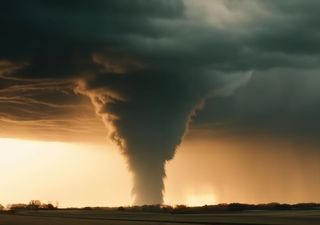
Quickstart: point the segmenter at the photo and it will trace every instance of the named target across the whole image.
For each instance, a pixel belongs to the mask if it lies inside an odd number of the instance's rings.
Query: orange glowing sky
[[[178,204],[196,205],[213,204],[229,202],[242,202],[257,203],[278,201],[290,203],[320,201],[318,192],[320,185],[319,177],[314,174],[315,169],[320,171],[319,156],[315,151],[310,150],[310,154],[301,159],[295,149],[290,149],[290,143],[281,143],[283,148],[287,148],[281,152],[274,150],[265,151],[272,145],[264,145],[260,150],[254,149],[257,145],[241,145],[239,141],[229,142],[221,142],[186,140],[179,149],[174,160],[170,161],[167,165],[167,177],[165,181],[165,203],[173,205]],[[125,159],[114,145],[97,145],[55,142],[33,141],[14,139],[0,139],[0,150],[2,156],[0,160],[0,176],[3,184],[0,186],[1,204],[5,205],[11,203],[26,203],[33,199],[39,199],[43,201],[58,201],[61,207],[81,206],[115,206],[132,204],[131,189],[131,175],[127,169]]]

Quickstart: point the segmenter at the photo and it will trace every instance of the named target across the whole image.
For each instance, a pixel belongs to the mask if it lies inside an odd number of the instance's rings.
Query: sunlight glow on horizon
[[[110,206],[127,206],[132,205],[133,199],[131,195],[132,178],[130,172],[128,172],[125,159],[114,145],[89,145],[74,143],[51,142],[4,138],[0,138],[0,175],[2,182],[2,186],[0,186],[0,204],[27,203],[31,200],[37,199],[45,203],[50,201],[55,202],[59,202],[60,207]],[[192,192],[183,190],[184,195],[179,198],[174,198],[173,196],[165,197],[165,204],[175,205],[184,204],[191,206],[210,204],[216,204],[216,197],[213,193],[206,191],[195,189]],[[166,186],[175,186],[175,182],[171,183]]]
[[[218,204],[216,197],[213,193],[208,193],[206,194],[192,194],[188,196],[187,195],[186,204],[188,206],[196,206],[213,205]]]
[[[302,159],[300,150],[291,149],[290,144],[277,145],[251,141],[250,146],[242,144],[238,141],[191,141],[186,140],[179,148],[174,159],[167,163],[166,168],[164,199],[165,204],[174,206],[183,204],[191,206],[238,202],[247,203],[264,203],[273,202],[290,203],[320,201],[318,193],[320,181],[312,172],[319,170],[319,152],[311,146]],[[130,206],[133,199],[131,195],[132,183],[132,177],[128,169],[125,158],[116,146],[108,144],[102,145],[22,140],[16,139],[0,138],[0,177],[1,181],[0,190],[0,204],[5,205],[11,203],[27,203],[31,200],[39,200],[45,203],[58,201],[60,207],[111,206]],[[286,158],[286,164],[281,160]],[[276,145],[281,151],[277,151]]]
[[[125,160],[113,146],[100,146],[71,143],[36,141],[14,139],[0,138],[0,176],[2,185],[0,187],[0,204],[19,203],[27,203],[33,199],[38,199],[44,202],[53,201],[58,201],[61,207],[68,207],[75,206],[79,207],[99,205],[102,206],[109,206],[128,205],[132,200],[130,194],[131,178],[126,166]]]

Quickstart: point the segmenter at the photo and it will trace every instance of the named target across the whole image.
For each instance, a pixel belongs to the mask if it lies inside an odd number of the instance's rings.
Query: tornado
[[[165,164],[174,157],[177,147],[181,142],[186,131],[190,120],[196,108],[202,101],[208,92],[209,86],[207,80],[195,75],[181,74],[164,70],[163,68],[140,68],[132,71],[124,69],[110,70],[110,63],[105,63],[102,65],[109,65],[109,70],[95,75],[87,79],[79,81],[76,88],[77,92],[89,96],[96,110],[97,114],[103,118],[109,132],[109,136],[120,148],[127,160],[128,166],[133,175],[133,186],[132,191],[135,205],[144,205],[163,204],[165,169]],[[121,62],[116,68],[125,67]],[[114,63],[112,68],[115,68]]]

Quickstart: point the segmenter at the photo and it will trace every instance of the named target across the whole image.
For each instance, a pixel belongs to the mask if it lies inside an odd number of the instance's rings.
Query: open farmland
[[[285,225],[320,225],[320,210],[296,211],[253,211],[220,213],[202,214],[179,214],[159,213],[125,212],[98,210],[59,210],[57,211],[22,211],[11,214],[0,214],[0,225],[44,225],[48,224],[53,225],[64,225],[68,224],[87,225],[131,225],[138,224],[142,225],[153,224],[162,225],[187,224],[214,224],[218,225],[237,224],[242,225],[246,224]]]

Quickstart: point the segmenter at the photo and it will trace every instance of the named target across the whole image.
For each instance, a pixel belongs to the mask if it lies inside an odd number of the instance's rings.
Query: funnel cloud
[[[203,83],[197,76],[184,74],[179,76],[166,71],[146,69],[138,72],[129,72],[122,74],[111,73],[101,74],[85,81],[77,87],[77,91],[89,96],[96,107],[98,113],[104,120],[110,132],[109,136],[120,146],[127,159],[129,167],[134,176],[134,182],[133,193],[135,197],[135,204],[158,204],[163,202],[163,192],[164,188],[163,179],[165,176],[165,163],[174,157],[175,151],[177,147],[181,142],[189,121],[196,107],[206,95],[209,91],[208,85]]]

